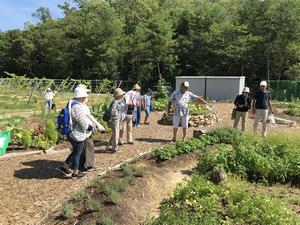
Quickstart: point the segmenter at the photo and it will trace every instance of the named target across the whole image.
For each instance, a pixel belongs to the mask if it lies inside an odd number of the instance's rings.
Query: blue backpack
[[[62,135],[70,136],[68,135],[70,135],[72,131],[70,125],[70,117],[69,104],[64,108],[62,109],[57,118],[57,120],[58,132]],[[77,102],[72,102],[71,104],[71,108],[75,105],[79,103]]]

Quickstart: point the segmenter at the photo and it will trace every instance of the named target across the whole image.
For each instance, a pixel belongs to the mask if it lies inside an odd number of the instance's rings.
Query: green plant
[[[160,160],[169,160],[174,157],[177,153],[176,146],[174,145],[168,145],[170,146],[161,147],[154,150],[154,156]]]
[[[184,185],[179,186],[175,191],[172,197],[161,206],[160,216],[149,224],[156,225],[171,224],[176,225],[187,224],[191,225],[206,224],[255,224],[266,225],[289,224],[296,224],[300,220],[291,211],[287,209],[286,205],[275,198],[271,198],[267,196],[254,196],[240,188],[232,188],[225,185],[215,185],[207,180],[203,177],[198,175],[194,175],[191,181]]]
[[[68,203],[64,205],[63,210],[63,215],[67,218],[73,218],[74,212],[74,205],[70,203]]]
[[[33,139],[32,143],[32,147],[40,149],[47,150],[50,146],[51,148],[52,142],[48,142],[50,141],[42,134],[39,135]]]
[[[32,143],[32,137],[30,131],[26,129],[14,129],[13,128],[12,133],[11,143],[17,145],[23,146],[27,148],[31,147]]]
[[[130,185],[135,185],[136,181],[136,180],[135,176],[131,175],[129,175],[123,178],[124,180],[124,182],[126,182]]]
[[[89,198],[86,203],[86,206],[89,211],[99,211],[101,206],[101,204],[99,200],[93,198]]]
[[[21,142],[24,147],[29,148],[31,146],[32,142],[32,138],[30,133],[31,132],[25,129],[23,129],[21,133]]]
[[[100,176],[95,176],[93,179],[93,183],[94,185],[98,185],[102,184],[102,180]]]
[[[110,201],[114,204],[116,205],[119,201],[119,193],[116,191],[111,191],[109,195]]]
[[[46,124],[45,131],[45,135],[49,141],[50,142],[54,144],[56,143],[58,139],[58,135],[56,125],[54,121],[52,120],[48,120]]]
[[[109,217],[105,216],[103,216],[103,218],[102,216],[98,222],[98,225],[115,225],[114,221]]]
[[[119,192],[120,192],[124,191],[127,187],[128,184],[124,181],[124,180],[115,178],[113,179],[112,179],[106,182],[105,187],[104,185],[105,193],[109,195],[110,193],[114,191]]]
[[[81,189],[77,194],[75,198],[77,200],[82,200],[88,197],[89,196],[87,192],[86,193],[85,189]]]
[[[168,98],[157,98],[156,100],[152,102],[152,110],[157,111],[162,111],[167,109],[168,103],[168,101],[169,103]]]
[[[209,132],[209,135],[214,137],[219,140],[218,142],[220,143],[236,145],[239,144],[245,140],[245,135],[240,131],[236,129],[230,128],[220,128],[216,129],[212,130],[214,131]]]

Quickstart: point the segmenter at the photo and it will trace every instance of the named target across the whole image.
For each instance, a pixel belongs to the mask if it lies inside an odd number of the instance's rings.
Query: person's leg
[[[49,110],[52,110],[52,105],[53,101],[51,100],[49,100]]]
[[[242,115],[242,112],[236,111],[236,115],[234,121],[234,125],[233,126],[236,130],[237,128],[238,124]]]
[[[95,153],[94,142],[92,138],[93,137],[89,137],[85,142],[85,166],[86,168],[90,168],[95,166],[94,159],[95,161]]]
[[[189,116],[185,116],[181,117],[181,122],[183,129],[183,142],[185,140],[186,136],[186,134],[188,126]]]
[[[87,148],[87,144],[88,138],[84,141],[84,145],[82,153],[80,157],[79,168],[80,171],[84,171],[85,167],[86,159]]]
[[[127,118],[127,128],[126,126],[127,132],[127,143],[133,144],[131,143],[133,143],[133,133],[132,135],[133,130],[132,115],[127,115],[126,120]]]
[[[267,124],[268,110],[262,110],[262,117],[261,115],[262,119],[262,136],[265,137],[267,136]]]
[[[146,116],[145,117],[144,124],[149,124],[149,119],[150,111],[150,107],[146,106],[145,112]]]
[[[125,130],[127,125],[126,117],[124,120],[120,121],[120,125],[119,130],[120,128],[119,135],[119,143],[122,144],[124,143]]]
[[[180,120],[180,116],[177,116],[173,115],[173,137],[172,141],[176,142],[177,138],[177,134],[179,126]]]
[[[242,112],[242,131],[245,131],[246,127],[247,120],[248,116],[248,112]]]
[[[119,125],[120,122],[119,121],[115,121],[113,125],[112,145],[112,150],[114,151],[118,151],[119,135],[120,132]]]
[[[260,111],[261,110],[257,109],[256,110],[253,126],[253,132],[256,133],[257,133],[258,124],[260,117]]]
[[[82,153],[84,145],[84,141],[80,141],[82,142],[74,142],[74,147],[73,151],[72,164],[73,174],[74,174],[78,173],[80,157]]]
[[[136,120],[138,127],[140,125],[141,115],[141,107],[137,107],[137,116]]]

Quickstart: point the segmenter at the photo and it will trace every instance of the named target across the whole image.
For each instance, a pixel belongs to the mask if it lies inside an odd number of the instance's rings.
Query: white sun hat
[[[91,92],[91,90],[87,88],[87,86],[83,84],[78,84],[76,88],[82,88],[86,89],[87,92]]]
[[[185,88],[189,88],[189,82],[188,81],[184,81],[182,84],[182,86],[187,87]]]
[[[265,86],[266,87],[267,86],[267,82],[265,81],[261,81],[260,84],[260,86]]]
[[[82,87],[77,87],[74,92],[74,96],[72,96],[76,99],[77,98],[86,98],[88,97],[88,93],[87,89],[86,89]]]
[[[248,87],[244,87],[243,91],[241,92],[244,93],[250,93],[250,88]]]

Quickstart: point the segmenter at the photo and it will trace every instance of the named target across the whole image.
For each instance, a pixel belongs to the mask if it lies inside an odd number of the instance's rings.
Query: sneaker
[[[97,170],[98,169],[94,166],[89,167],[85,168],[85,171],[88,172],[92,172]]]
[[[129,142],[126,144],[132,145],[135,143],[133,142]]]
[[[65,176],[70,177],[72,176],[72,170],[70,169],[66,169],[66,168],[62,166],[58,168],[55,169],[57,170],[65,175]]]
[[[123,142],[119,142],[118,145],[121,146],[125,144]]]
[[[72,174],[72,179],[80,179],[86,176],[85,174],[81,172],[76,172],[78,173],[73,174],[75,173]]]

